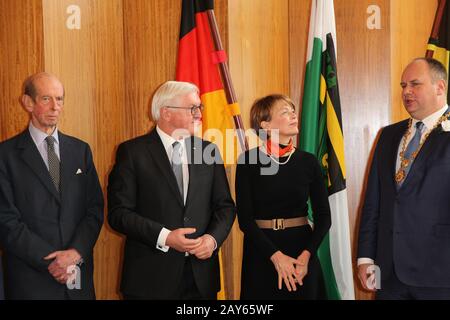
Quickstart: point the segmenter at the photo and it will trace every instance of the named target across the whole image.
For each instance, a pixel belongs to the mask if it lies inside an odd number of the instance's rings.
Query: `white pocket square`
[[[76,172],[76,175],[83,173],[82,172],[81,168],[80,170],[79,168]]]

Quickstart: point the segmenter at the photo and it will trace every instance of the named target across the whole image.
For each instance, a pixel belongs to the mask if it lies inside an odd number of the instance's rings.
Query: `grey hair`
[[[155,92],[152,99],[151,111],[152,117],[154,121],[158,121],[160,117],[160,109],[165,106],[174,105],[174,99],[179,96],[191,93],[199,93],[199,90],[197,86],[193,84],[188,82],[172,81],[167,81],[158,88]]]
[[[64,87],[59,79],[54,75],[50,73],[46,72],[39,72],[30,76],[26,79],[25,80],[23,84],[23,94],[30,96],[33,100],[33,102],[36,98],[37,94],[37,90],[35,84],[36,80],[40,79],[41,78],[53,78],[59,81],[63,87],[63,92],[65,92]]]

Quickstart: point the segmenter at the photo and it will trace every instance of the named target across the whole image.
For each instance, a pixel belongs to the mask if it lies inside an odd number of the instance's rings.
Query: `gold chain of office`
[[[435,125],[432,130],[425,134],[425,137],[421,141],[416,151],[414,151],[409,159],[404,156],[406,148],[406,143],[411,133],[412,119],[409,120],[408,127],[403,139],[402,149],[399,155],[400,157],[400,167],[395,176],[396,183],[401,183],[405,179],[406,175],[406,169],[415,159],[420,150],[432,131],[438,127],[441,123],[449,118],[449,114],[443,114],[439,119]]]

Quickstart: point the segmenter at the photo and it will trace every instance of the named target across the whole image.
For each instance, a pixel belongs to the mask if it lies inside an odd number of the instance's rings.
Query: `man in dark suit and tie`
[[[446,101],[448,84],[448,76],[444,66],[434,59],[416,58],[404,70],[401,81],[403,104],[411,118],[386,127],[381,132],[375,151],[370,171],[359,233],[358,260],[358,274],[364,288],[374,291],[372,272],[377,276],[381,275],[381,286],[376,295],[377,299],[450,299],[450,132],[449,109]]]
[[[118,148],[115,165],[109,177],[108,194],[109,222],[112,228],[127,236],[124,254],[121,289],[125,299],[215,299],[220,287],[219,263],[217,254],[218,249],[226,238],[232,226],[235,215],[235,206],[231,197],[223,163],[219,151],[215,145],[193,136],[196,128],[200,124],[202,107],[197,86],[183,82],[167,81],[155,93],[152,100],[152,116],[157,125],[150,133],[123,143]]]
[[[23,107],[30,113],[30,122],[28,128],[18,135],[0,144],[0,240],[4,250],[5,268],[5,290],[7,299],[95,299],[93,276],[93,250],[103,222],[103,196],[89,146],[76,138],[65,135],[58,130],[57,125],[64,103],[64,88],[60,81],[53,75],[43,72],[30,77],[24,82]]]

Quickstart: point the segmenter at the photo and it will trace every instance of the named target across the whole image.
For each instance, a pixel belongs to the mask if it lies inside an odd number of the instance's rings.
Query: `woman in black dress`
[[[240,157],[237,168],[236,179],[236,200],[239,225],[244,234],[244,244],[241,286],[241,299],[326,299],[321,267],[316,254],[319,246],[331,225],[330,210],[324,176],[317,160],[313,155],[299,150],[293,147],[293,139],[298,133],[298,121],[293,103],[288,97],[281,95],[272,95],[256,100],[251,109],[251,126],[263,140],[263,146],[248,151]],[[312,205],[314,227],[310,226],[307,219],[309,197]]]

